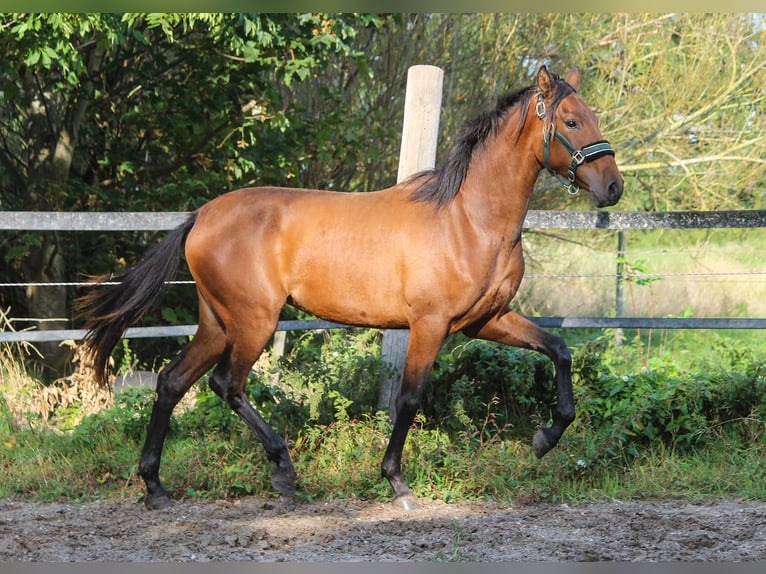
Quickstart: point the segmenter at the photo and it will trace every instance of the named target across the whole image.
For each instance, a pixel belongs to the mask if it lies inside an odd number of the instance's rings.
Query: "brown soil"
[[[463,501],[452,504],[424,500],[421,509],[407,514],[391,505],[349,499],[308,504],[284,500],[245,498],[232,501],[180,501],[167,511],[147,511],[141,503],[127,499],[112,499],[94,502],[50,504],[0,500],[0,561],[108,561],[131,562],[156,561],[635,561],[743,561],[766,560],[766,503],[719,499],[699,501],[662,500],[560,504],[497,505],[492,503]]]

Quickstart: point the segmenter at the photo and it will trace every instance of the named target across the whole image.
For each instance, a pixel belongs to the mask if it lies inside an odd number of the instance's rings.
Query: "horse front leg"
[[[396,402],[396,416],[391,436],[381,466],[381,473],[389,482],[394,491],[394,504],[407,511],[417,509],[419,504],[403,476],[401,466],[403,448],[410,428],[423,398],[426,383],[439,350],[446,335],[446,329],[441,322],[430,325],[422,321],[418,326],[411,327],[409,342],[401,389]]]
[[[571,354],[563,339],[546,331],[522,316],[512,311],[508,311],[475,328],[463,329],[464,333],[469,336],[497,342],[516,347],[534,350],[547,355],[554,364],[557,388],[557,403],[551,426],[539,428],[534,435],[532,444],[535,455],[540,458],[556,446],[567,427],[572,423],[575,417],[575,409],[571,373]]]

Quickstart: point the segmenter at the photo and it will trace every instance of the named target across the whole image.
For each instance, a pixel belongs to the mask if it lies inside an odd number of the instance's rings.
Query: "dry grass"
[[[627,281],[624,286],[625,315],[662,317],[682,314],[689,308],[695,317],[766,317],[766,263],[762,255],[766,247],[766,231],[758,229],[739,235],[729,232],[723,238],[712,241],[707,234],[685,232],[690,241],[673,245],[667,236],[673,233],[680,236],[682,232],[658,232],[638,238],[633,245],[629,234],[626,258],[630,262],[662,276],[643,285]],[[554,237],[538,234],[528,234],[525,238],[525,250],[527,254],[527,270],[518,298],[523,313],[556,316],[605,316],[615,312],[616,239],[613,234],[594,238],[593,231],[583,232],[560,232]],[[600,277],[534,277],[540,275],[594,275]],[[700,276],[707,273],[720,275]]]
[[[75,348],[74,362],[75,368],[72,374],[46,385],[26,370],[27,358],[37,352],[33,345],[26,343],[8,343],[0,345],[0,390],[4,403],[10,414],[12,423],[17,428],[28,428],[39,425],[46,425],[53,414],[70,408],[76,418],[69,422],[75,424],[85,416],[113,405],[113,398],[110,392],[95,385],[92,370],[84,361],[81,353],[73,341],[64,341],[61,345],[69,345]],[[0,325],[3,331],[13,331],[13,325],[4,312],[0,311]]]

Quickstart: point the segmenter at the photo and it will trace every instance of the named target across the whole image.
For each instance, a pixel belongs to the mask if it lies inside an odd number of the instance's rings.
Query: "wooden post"
[[[400,182],[420,171],[433,168],[435,164],[440,116],[443,80],[443,70],[437,67],[425,65],[417,65],[409,68],[408,73],[405,101],[401,147],[397,181]],[[409,330],[384,330],[382,346],[382,369],[378,408],[387,411],[393,421],[396,416],[395,402],[400,389],[409,338]]]

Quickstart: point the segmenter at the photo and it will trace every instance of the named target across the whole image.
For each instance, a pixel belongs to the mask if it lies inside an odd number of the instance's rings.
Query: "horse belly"
[[[284,190],[267,188],[233,192],[217,199],[201,210],[198,222],[187,243],[194,253],[186,253],[193,273],[206,284],[206,292],[221,300],[241,299],[251,306],[265,305],[270,308],[287,302],[320,318],[346,324],[386,328],[406,328],[412,319],[425,314],[442,314],[447,318],[463,312],[475,298],[473,280],[466,280],[468,273],[450,274],[454,255],[443,238],[448,235],[444,225],[431,217],[433,210],[383,193],[357,194]],[[227,281],[218,280],[228,268],[237,268],[237,273],[227,275]]]
[[[360,249],[358,244],[357,249],[345,250],[331,254],[325,253],[299,257],[288,288],[289,302],[299,308],[324,319],[346,324],[387,328],[407,326],[406,306],[402,298],[399,278],[395,274],[386,258],[371,250]]]
[[[325,265],[320,269],[321,264],[305,270],[306,274],[290,288],[288,302],[320,318],[344,324],[377,327],[406,327],[407,320],[400,299],[392,285],[393,281],[375,273],[367,274],[356,266]]]

